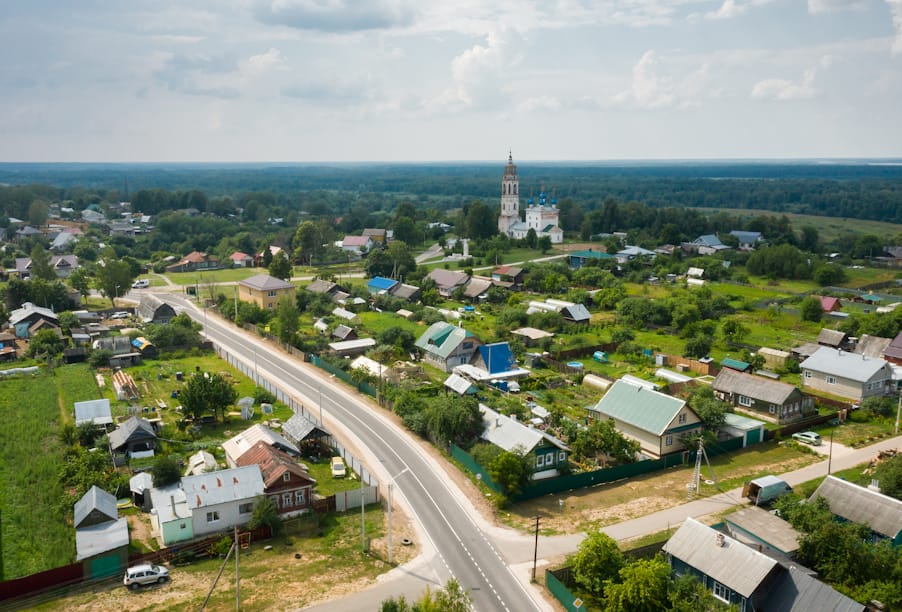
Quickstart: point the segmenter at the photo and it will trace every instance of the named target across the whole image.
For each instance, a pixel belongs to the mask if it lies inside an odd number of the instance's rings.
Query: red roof
[[[373,240],[368,236],[355,236],[351,235],[345,237],[343,241],[343,246],[364,246]]]
[[[839,311],[842,305],[840,299],[835,297],[824,296],[820,298],[822,308],[824,312],[830,312]]]
[[[245,253],[241,252],[235,252],[229,256],[229,259],[236,261],[242,261],[251,258],[251,256]]]

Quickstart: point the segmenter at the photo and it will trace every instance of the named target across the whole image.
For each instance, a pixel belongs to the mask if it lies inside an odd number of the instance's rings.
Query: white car
[[[161,584],[169,580],[168,569],[164,566],[149,564],[142,564],[131,567],[127,569],[123,579],[123,584],[132,590],[137,590],[140,586],[157,583]]]
[[[125,319],[129,317],[130,315],[128,312],[124,311],[119,311],[114,313],[109,317],[112,319]]]
[[[132,284],[132,288],[137,289],[148,288],[150,285],[150,281],[147,279],[138,279]]]

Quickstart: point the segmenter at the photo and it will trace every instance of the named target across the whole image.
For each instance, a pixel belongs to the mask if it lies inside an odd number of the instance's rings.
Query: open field
[[[687,499],[687,484],[691,481],[693,465],[684,465],[651,474],[576,491],[553,495],[515,504],[510,510],[499,512],[500,519],[511,526],[528,533],[537,515],[542,517],[545,533],[575,533],[593,526],[603,526],[634,518],[684,503]],[[745,481],[770,473],[780,473],[800,468],[820,460],[817,455],[774,442],[770,442],[750,447],[735,453],[715,457],[710,460],[719,486],[702,483],[699,496],[705,497],[740,486]],[[711,479],[707,466],[703,466],[702,475],[704,479]],[[564,502],[562,512],[560,502],[561,498]]]
[[[2,515],[2,555],[3,579],[19,577],[71,563],[75,557],[74,529],[63,518],[60,503],[64,496],[58,474],[63,458],[63,447],[58,436],[62,422],[72,422],[71,402],[97,398],[97,389],[86,366],[77,365],[58,368],[52,374],[43,369],[37,376],[27,376],[0,380],[0,411],[4,416],[4,425],[0,430],[0,511]]]
[[[707,208],[697,208],[699,210],[708,214],[726,213],[747,218],[752,218],[756,216],[784,216],[788,217],[794,230],[799,231],[802,227],[809,225],[817,228],[821,241],[826,242],[834,241],[844,236],[854,234],[873,234],[881,236],[892,237],[902,232],[902,225],[886,222],[847,218],[830,217],[760,210],[720,208],[715,209]]]

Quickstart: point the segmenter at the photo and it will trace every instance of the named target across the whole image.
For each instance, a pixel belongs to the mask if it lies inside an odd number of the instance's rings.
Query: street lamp
[[[117,284],[115,287],[113,302],[113,306],[115,309],[116,305],[116,300],[119,296],[118,295],[120,287],[121,286]]]

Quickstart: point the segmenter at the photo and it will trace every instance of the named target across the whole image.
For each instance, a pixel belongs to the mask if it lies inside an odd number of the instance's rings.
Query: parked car
[[[138,279],[132,284],[132,288],[136,289],[147,288],[150,286],[150,281],[147,279]]]
[[[125,319],[129,317],[130,315],[128,312],[124,311],[119,311],[114,313],[109,317],[112,319]]]
[[[164,566],[148,564],[142,564],[131,567],[127,569],[123,579],[123,584],[132,590],[137,590],[140,586],[158,583],[162,584],[169,580],[168,569]]]
[[[792,438],[797,441],[814,446],[818,446],[822,444],[822,440],[820,435],[814,432],[808,431],[792,434]]]
[[[330,464],[332,476],[334,478],[344,478],[347,474],[347,469],[342,457],[332,457]]]

